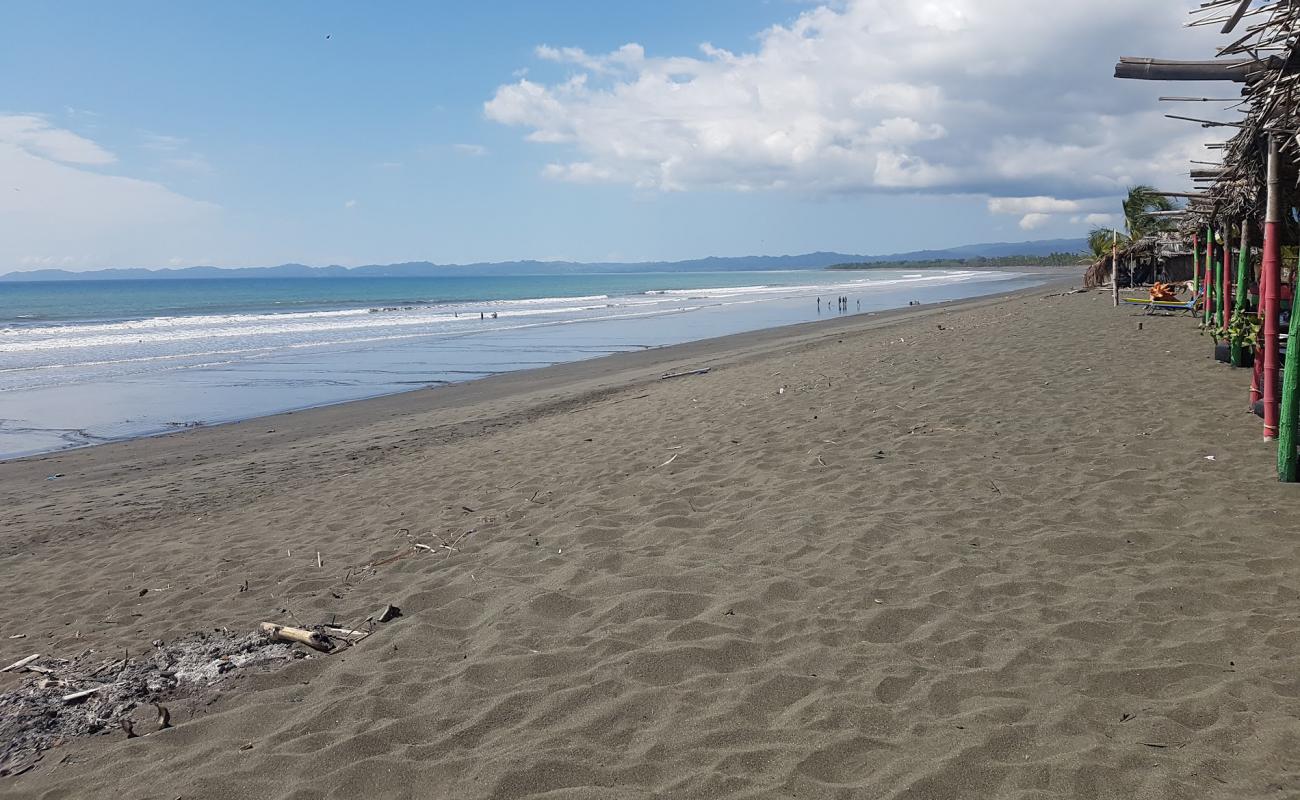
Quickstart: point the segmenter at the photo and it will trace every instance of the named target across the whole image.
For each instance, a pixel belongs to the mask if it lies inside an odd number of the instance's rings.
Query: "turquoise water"
[[[983,295],[1034,285],[1043,279],[1016,273],[932,270],[809,271],[782,272],[662,273],[537,277],[206,279],[0,283],[0,459],[464,381],[500,373],[838,316]],[[848,297],[845,309],[833,300]]]
[[[668,289],[693,289],[753,285],[793,285],[825,282],[825,272],[803,270],[754,272],[604,274],[584,275],[400,278],[171,279],[103,281],[0,282],[0,327],[80,321],[119,321],[152,317],[275,313],[310,310],[338,310],[374,306],[454,303],[459,304],[554,297],[619,296]]]

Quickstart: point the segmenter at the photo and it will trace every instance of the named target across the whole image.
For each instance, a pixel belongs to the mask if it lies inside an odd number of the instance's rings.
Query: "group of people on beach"
[[[840,296],[836,298],[837,310],[841,312],[848,312],[849,304],[849,298],[846,296]],[[823,301],[819,295],[817,302],[818,313],[821,313]],[[861,301],[857,299],[856,303],[857,310],[861,310]],[[827,299],[825,307],[829,310],[831,303]]]

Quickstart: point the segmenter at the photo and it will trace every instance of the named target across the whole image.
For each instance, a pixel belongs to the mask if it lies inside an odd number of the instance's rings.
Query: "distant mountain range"
[[[870,256],[829,252],[817,252],[800,255],[768,256],[715,257],[673,262],[604,262],[524,261],[441,265],[428,262],[413,262],[352,267],[337,266],[313,267],[300,264],[287,264],[270,267],[224,268],[205,266],[157,269],[135,268],[115,268],[81,272],[53,269],[11,272],[0,277],[1,281],[117,280],[150,279],[380,277],[482,276],[495,275],[552,275],[596,273],[667,272],[709,272],[808,269],[821,269],[837,264],[852,263],[897,262],[1049,255],[1056,253],[1077,253],[1087,250],[1086,239],[1078,238],[1009,243],[976,244],[944,249]]]

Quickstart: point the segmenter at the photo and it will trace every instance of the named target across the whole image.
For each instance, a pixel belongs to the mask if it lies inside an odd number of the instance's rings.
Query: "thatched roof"
[[[1119,272],[1123,277],[1128,275],[1128,264],[1133,263],[1141,264],[1160,263],[1176,256],[1188,255],[1192,252],[1186,247],[1180,234],[1176,232],[1161,232],[1124,245],[1117,249],[1120,267]],[[1111,276],[1111,254],[1107,253],[1085,271],[1085,287],[1093,288],[1109,283]]]
[[[1210,0],[1192,11],[1190,25],[1219,25],[1227,38],[1214,60],[1206,62],[1177,62],[1124,58],[1116,68],[1116,76],[1156,80],[1218,80],[1224,88],[1240,86],[1240,100],[1198,103],[1189,116],[1169,115],[1225,132],[1226,141],[1209,146],[1210,157],[1221,157],[1221,167],[1198,166],[1189,177],[1200,187],[1181,226],[1186,234],[1262,216],[1266,197],[1266,167],[1269,135],[1278,136],[1283,158],[1283,207],[1298,200],[1294,171],[1300,160],[1300,144],[1296,137],[1300,122],[1300,0]],[[1171,100],[1204,100],[1200,98],[1167,98]]]

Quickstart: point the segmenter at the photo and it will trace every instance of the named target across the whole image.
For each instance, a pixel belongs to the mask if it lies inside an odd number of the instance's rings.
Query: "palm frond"
[[[1101,258],[1111,253],[1113,244],[1123,248],[1130,240],[1127,234],[1108,227],[1095,227],[1088,233],[1088,246],[1095,257]]]

